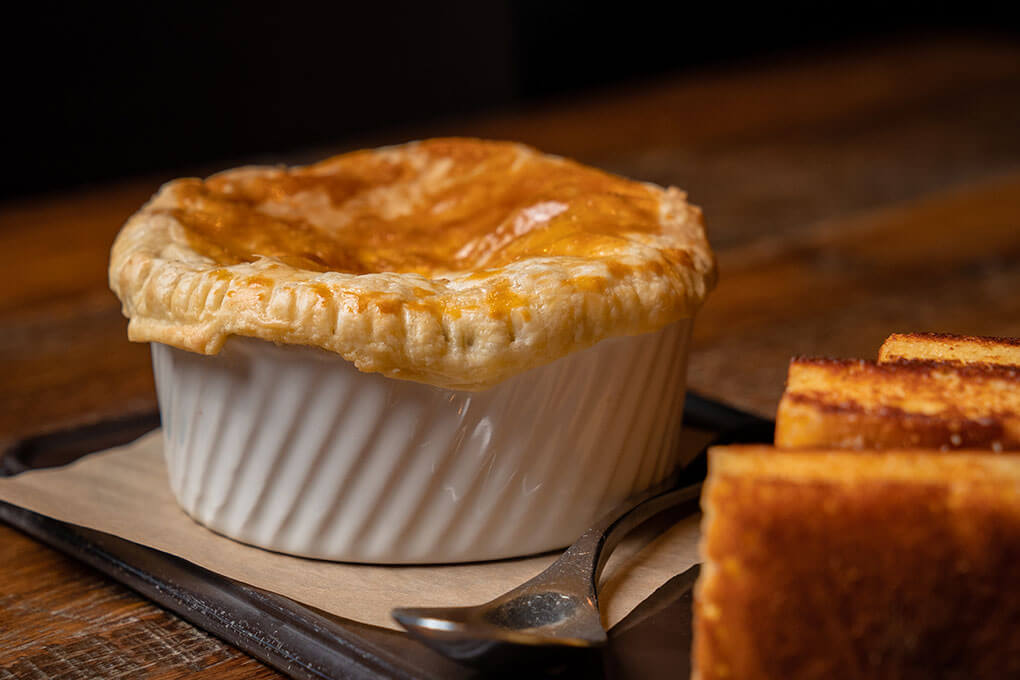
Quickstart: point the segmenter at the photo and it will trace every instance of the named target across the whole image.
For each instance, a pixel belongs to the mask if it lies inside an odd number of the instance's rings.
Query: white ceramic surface
[[[254,339],[232,338],[219,355],[209,357],[154,343],[152,349],[170,480],[181,507],[200,523],[237,540],[278,551],[317,558],[374,563],[435,563],[494,559],[552,550],[572,543],[595,518],[631,494],[659,482],[680,462],[676,444],[681,422],[690,323],[685,320],[652,334],[608,340],[480,392],[453,391],[361,372],[337,356],[318,349],[280,346]]]

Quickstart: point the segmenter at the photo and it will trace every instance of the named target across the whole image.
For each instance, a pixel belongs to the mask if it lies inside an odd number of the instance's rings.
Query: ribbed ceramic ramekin
[[[690,322],[682,321],[650,335],[611,339],[480,392],[453,391],[361,372],[338,356],[317,349],[278,345],[259,340],[232,337],[218,356],[205,356],[154,343],[152,349],[170,480],[178,502],[193,519],[229,537],[272,550],[315,558],[372,563],[436,563],[498,559],[568,546],[598,516],[628,496],[660,481],[679,463],[676,443],[680,429]]]

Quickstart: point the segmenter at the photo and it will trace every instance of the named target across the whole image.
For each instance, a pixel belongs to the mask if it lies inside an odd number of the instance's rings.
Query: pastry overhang
[[[224,172],[205,180],[183,179],[167,183],[122,229],[111,250],[110,285],[122,302],[131,341],[163,343],[203,354],[216,354],[230,334],[280,343],[313,346],[338,354],[365,371],[457,389],[481,389],[609,337],[654,331],[694,314],[715,282],[715,265],[698,208],[687,203],[683,192],[625,179],[514,143],[464,139],[437,139],[338,156],[304,168],[248,167]]]

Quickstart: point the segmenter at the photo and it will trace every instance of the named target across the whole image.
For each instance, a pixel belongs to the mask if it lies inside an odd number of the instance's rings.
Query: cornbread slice
[[[928,333],[911,333],[907,334],[891,334],[879,350],[879,363],[885,363],[902,360],[924,360],[970,364],[1013,366],[1020,366],[1020,338],[1000,338]]]
[[[857,360],[796,358],[790,363],[787,386],[777,413],[775,445],[784,449],[818,446],[860,449],[910,447],[947,449],[976,448],[999,450],[1020,449],[1020,369],[998,366],[948,364],[928,361],[914,361],[883,364]]]
[[[885,678],[1020,678],[1020,455],[970,451],[951,453],[897,450],[854,453],[820,450],[778,451],[766,446],[717,447],[710,452],[710,472],[702,498],[702,570],[695,592],[693,677],[702,680],[730,679]]]

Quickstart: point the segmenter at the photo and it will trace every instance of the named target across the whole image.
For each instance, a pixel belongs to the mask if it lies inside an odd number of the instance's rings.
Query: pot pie
[[[455,389],[481,389],[609,337],[650,332],[694,314],[715,281],[715,268],[698,209],[686,203],[683,192],[631,181],[517,144],[463,139],[441,139],[342,155],[308,167],[294,169],[253,167],[227,171],[205,180],[185,179],[170,182],[124,226],[113,247],[109,283],[123,303],[131,340],[161,343],[210,356],[219,352],[228,336],[247,336],[278,343],[319,347],[339,355],[363,371]]]
[[[438,139],[341,155],[304,168],[246,167],[207,178],[172,181],[125,224],[113,247],[109,282],[123,304],[131,341],[151,342],[170,482],[180,506],[199,522],[232,538],[279,551],[319,558],[382,563],[420,563],[494,559],[549,550],[569,544],[603,511],[665,477],[691,453],[678,450],[688,343],[692,318],[715,282],[715,266],[699,212],[680,191],[625,179],[514,143],[464,139]]]

